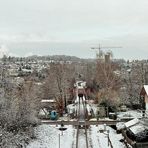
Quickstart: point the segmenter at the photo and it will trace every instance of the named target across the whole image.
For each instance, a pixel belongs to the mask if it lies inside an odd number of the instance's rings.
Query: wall
[[[146,94],[145,96],[145,100],[146,106],[146,110],[148,110],[148,96]]]

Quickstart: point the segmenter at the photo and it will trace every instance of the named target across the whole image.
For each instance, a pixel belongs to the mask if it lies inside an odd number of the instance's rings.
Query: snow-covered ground
[[[75,148],[76,140],[76,128],[75,128],[72,126],[64,126],[67,127],[67,130],[63,132],[63,136],[62,134],[58,129],[58,127],[51,125],[53,126],[42,124],[35,129],[35,132],[37,137],[38,138],[33,141],[31,141],[27,148],[59,148],[59,142],[60,144],[60,148]],[[90,148],[108,148],[111,146],[108,146],[108,139],[106,134],[104,133],[100,133],[99,130],[104,128],[102,125],[96,126],[91,125],[89,129],[88,130],[88,143]],[[107,126],[106,129],[109,130],[109,136],[112,142],[113,147],[116,148],[123,148],[125,147],[124,144],[119,141],[122,137],[121,134],[116,134],[116,131],[111,128]],[[85,138],[84,129],[80,129],[80,133],[79,140],[81,145],[78,146],[81,147],[85,148],[84,146],[86,142],[85,143]],[[60,138],[60,143],[59,141]]]
[[[89,136],[91,137],[93,148],[108,148],[108,147],[110,148],[110,146],[108,146],[108,143],[107,132],[101,133],[99,131],[105,128],[103,127],[105,126],[101,125],[97,126],[99,127],[95,126],[91,126],[90,130],[89,131]],[[109,130],[109,136],[111,140],[113,147],[114,148],[124,148],[125,146],[124,144],[119,141],[119,140],[123,138],[121,134],[117,134],[115,130],[107,126],[106,129],[107,130]]]
[[[72,140],[70,139],[73,139],[74,130],[73,129],[71,126],[68,126],[67,130],[63,132],[63,136],[62,134],[58,129],[58,127],[54,126],[46,125],[44,124],[39,126],[35,129],[35,133],[37,137],[37,139],[31,142],[27,147],[28,148],[59,148],[59,141],[60,139],[60,144],[61,148],[70,148],[72,144]]]
[[[118,118],[129,118],[127,117],[131,118],[129,117],[134,118],[141,118],[142,117],[142,113],[139,112],[135,110],[128,110],[130,111],[123,112],[119,112],[117,113],[118,115],[117,114]]]

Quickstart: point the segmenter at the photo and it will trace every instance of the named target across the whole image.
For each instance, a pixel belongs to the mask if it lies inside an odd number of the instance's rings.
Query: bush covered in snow
[[[35,125],[39,122],[37,118],[37,114],[40,103],[39,104],[40,100],[39,88],[35,84],[33,81],[22,81],[21,83],[17,83],[17,81],[13,79],[6,76],[1,80],[0,81],[2,82],[0,88],[0,126],[1,124],[0,131],[0,147],[7,147],[5,148],[14,147],[19,147],[17,143],[21,143],[22,140],[24,142],[23,143],[29,139],[29,137],[33,137],[33,130],[30,130],[30,126],[31,127]],[[9,146],[9,144],[11,145],[13,146]]]

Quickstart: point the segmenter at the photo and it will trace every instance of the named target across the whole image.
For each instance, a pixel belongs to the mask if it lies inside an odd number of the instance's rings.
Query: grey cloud
[[[131,52],[136,49],[135,56],[136,59],[136,53],[141,54],[141,56],[146,58],[146,54],[142,56],[141,49],[144,53],[148,53],[147,49],[148,47],[147,43],[148,29],[148,10],[148,1],[144,0],[76,0],[18,0],[12,0],[14,1],[6,0],[0,0],[0,44],[8,44],[10,47],[10,42],[14,42],[15,46],[9,48],[18,54],[24,53],[24,48],[28,48],[28,53],[33,52],[33,48],[36,48],[35,43],[40,42],[44,43],[47,42],[53,44],[43,45],[42,43],[43,48],[47,47],[50,48],[57,48],[56,52],[68,54],[81,55],[81,50],[88,49],[91,44],[100,42],[103,44],[111,44],[111,46],[115,44],[124,46],[124,51],[122,55],[118,54],[115,50],[115,55],[120,58],[123,54],[127,58],[134,57]],[[50,51],[45,50],[45,53],[56,53],[55,51]],[[90,55],[90,52],[86,51],[85,55],[86,57]],[[18,45],[22,48],[19,52],[17,48]],[[73,49],[71,53],[69,50],[64,50],[68,48]],[[29,46],[31,42],[35,44],[34,45]],[[91,42],[89,45],[87,41]]]

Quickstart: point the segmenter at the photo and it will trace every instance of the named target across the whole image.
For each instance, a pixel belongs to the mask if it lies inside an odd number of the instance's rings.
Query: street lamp
[[[104,134],[107,135],[108,143],[108,147],[110,144],[111,148],[113,148],[112,144],[109,137],[109,133],[110,131],[106,129],[106,124],[104,124],[104,129],[100,129],[99,132]]]
[[[58,128],[62,133],[63,136],[63,131],[67,130],[66,126],[65,128],[63,122],[61,120],[61,126]],[[60,148],[60,132],[59,135],[59,141],[58,139],[59,143],[59,148]]]
[[[63,131],[67,130],[66,126],[65,128],[63,122],[61,122],[61,126],[62,127],[58,128],[61,132],[62,130],[62,134],[63,136]]]

